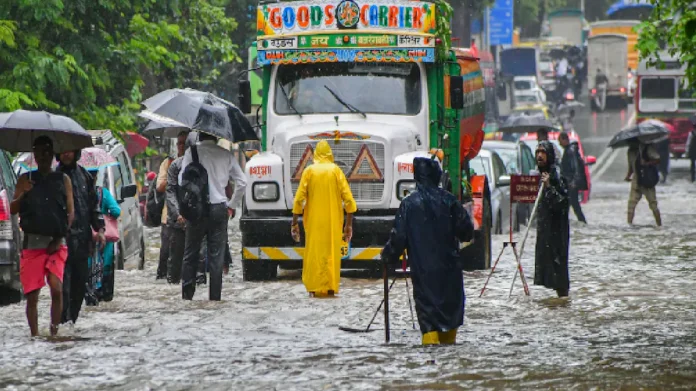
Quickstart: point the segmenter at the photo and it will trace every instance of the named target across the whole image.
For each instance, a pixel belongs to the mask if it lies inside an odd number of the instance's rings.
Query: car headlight
[[[258,182],[253,184],[252,189],[252,194],[254,202],[276,202],[279,198],[279,187],[278,183],[274,182]]]
[[[406,180],[402,181],[397,182],[397,198],[400,200],[404,199],[407,195],[416,190],[416,182],[411,180]]]

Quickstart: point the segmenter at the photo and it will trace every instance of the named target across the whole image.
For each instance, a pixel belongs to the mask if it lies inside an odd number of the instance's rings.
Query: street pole
[[[585,0],[580,0],[580,8],[583,18],[585,18]]]

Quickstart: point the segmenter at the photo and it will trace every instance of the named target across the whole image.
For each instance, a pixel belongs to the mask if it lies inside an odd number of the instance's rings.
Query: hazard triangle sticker
[[[363,144],[358,156],[351,169],[347,178],[348,181],[355,182],[383,182],[384,178],[382,173],[378,165],[366,144]],[[367,163],[370,173],[361,173],[360,170],[364,163]]]
[[[305,168],[312,162],[313,158],[313,150],[312,145],[308,144],[294,172],[291,178],[291,180],[298,183],[301,179],[302,174]]]

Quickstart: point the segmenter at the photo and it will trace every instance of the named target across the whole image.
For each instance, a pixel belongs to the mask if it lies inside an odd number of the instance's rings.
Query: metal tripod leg
[[[496,260],[482,289],[479,297],[482,297],[483,293],[484,293],[488,283],[498,264],[506,247],[507,247],[508,243],[504,243],[503,247],[500,252]]]

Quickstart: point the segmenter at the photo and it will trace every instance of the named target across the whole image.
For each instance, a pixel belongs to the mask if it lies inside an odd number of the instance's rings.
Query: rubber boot
[[[659,210],[654,210],[653,213],[656,223],[657,227],[661,227],[662,225],[661,215]]]

